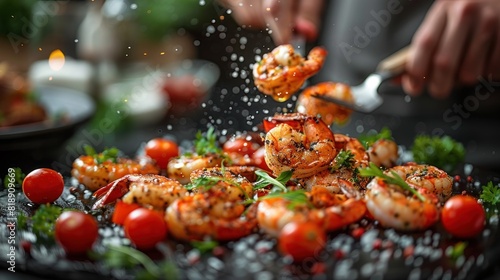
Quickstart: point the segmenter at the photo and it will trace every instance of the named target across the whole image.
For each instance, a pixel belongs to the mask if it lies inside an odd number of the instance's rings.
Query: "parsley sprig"
[[[420,193],[405,182],[396,172],[391,170],[390,173],[392,175],[388,175],[385,173],[378,167],[374,163],[370,163],[368,167],[360,169],[359,172],[360,175],[366,177],[377,177],[382,179],[388,184],[393,184],[398,186],[402,188],[403,190],[408,191],[417,197],[422,201],[425,201],[425,198]]]
[[[212,153],[220,154],[223,152],[222,151],[218,144],[217,140],[217,136],[215,132],[214,127],[209,127],[209,128],[205,134],[204,134],[200,131],[196,132],[194,143],[194,147],[196,154],[203,156]]]
[[[105,149],[105,150],[100,153],[97,153],[93,147],[89,145],[84,145],[83,147],[86,154],[86,155],[93,156],[95,160],[98,164],[101,164],[107,161],[110,161],[114,163],[117,163],[119,155],[122,154],[120,150],[114,147]]]
[[[258,170],[254,172],[258,176],[258,180],[254,183],[254,189],[261,189],[266,187],[267,186],[271,185],[272,187],[271,192],[287,192],[286,184],[290,179],[292,175],[293,172],[291,170],[282,172],[278,177],[274,178],[271,176],[266,172],[262,170]]]
[[[19,167],[15,167],[13,168],[9,168],[9,173],[5,176],[3,181],[5,189],[8,189],[10,185],[11,186],[13,185],[15,188],[20,189],[22,185],[25,175]]]
[[[461,143],[446,135],[441,137],[435,136],[420,135],[415,138],[411,149],[414,161],[420,163],[430,164],[442,169],[447,172],[452,172],[458,164],[464,161],[465,155],[465,149]]]
[[[500,189],[499,185],[495,186],[492,181],[490,181],[484,186],[482,186],[482,192],[480,195],[480,197],[483,202],[484,203],[489,205],[495,207],[495,206],[500,208]]]
[[[330,166],[330,171],[333,172],[342,168],[352,168],[354,163],[354,155],[351,151],[347,150],[341,150],[337,155],[335,158],[335,165],[331,167]]]

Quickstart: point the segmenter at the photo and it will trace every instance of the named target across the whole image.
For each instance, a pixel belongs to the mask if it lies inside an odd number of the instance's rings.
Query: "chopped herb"
[[[395,171],[391,171],[391,176],[386,174],[378,167],[373,163],[369,163],[369,167],[363,168],[359,170],[359,174],[364,177],[370,177],[374,176],[383,179],[387,183],[396,185],[402,188],[403,190],[411,192],[414,195],[418,197],[421,201],[425,201],[425,198],[417,191],[406,183]]]
[[[220,244],[216,241],[210,240],[206,241],[193,241],[192,240],[191,245],[203,254],[211,251],[219,245]]]
[[[486,204],[499,207],[500,205],[500,188],[498,185],[496,186],[490,181],[484,186],[482,186],[482,192],[480,195],[481,200]]]
[[[282,198],[290,201],[288,208],[293,210],[294,209],[299,206],[305,206],[311,208],[313,208],[313,206],[306,194],[307,193],[303,190],[293,190],[295,191],[281,192],[277,192],[271,193],[265,196],[260,197],[259,200],[264,200],[274,198]]]
[[[258,176],[258,180],[254,183],[254,189],[260,189],[264,188],[269,185],[273,185],[273,190],[270,192],[276,191],[287,192],[286,184],[290,179],[293,173],[291,170],[285,171],[283,172],[276,178],[271,177],[268,173],[262,170],[258,170],[254,172]]]
[[[200,130],[196,134],[194,142],[194,146],[196,154],[203,156],[212,153],[221,154],[222,152],[221,148],[218,146],[217,141],[217,136],[213,127],[210,127],[204,136]]]
[[[94,258],[102,260],[108,268],[116,268],[120,269],[127,268],[133,268],[140,265],[144,268],[137,272],[136,279],[178,279],[178,273],[177,268],[171,261],[165,261],[158,264],[156,263],[144,253],[136,249],[126,246],[120,246],[112,245],[107,247],[107,250],[101,254],[94,254]]]
[[[452,172],[458,164],[464,161],[465,155],[465,149],[462,144],[448,136],[441,136],[443,137],[435,136],[419,135],[414,140],[411,150],[413,154],[413,158],[415,162],[420,163],[430,164],[442,169],[447,172]]]
[[[354,163],[354,155],[351,151],[347,150],[341,150],[337,155],[334,160],[335,161],[335,165],[330,168],[330,171],[333,172],[340,169],[344,167],[347,168],[352,168]]]
[[[107,161],[112,161],[110,162],[116,163],[121,152],[120,150],[114,147],[105,149],[105,150],[100,153],[97,153],[94,148],[89,145],[84,145],[84,150],[87,155],[92,156],[94,157],[95,161],[99,164],[101,164]]]
[[[447,252],[451,259],[456,260],[460,257],[464,255],[464,252],[468,244],[465,242],[459,241],[461,242],[457,242],[454,246],[449,247],[448,251]]]
[[[20,230],[25,230],[27,227],[28,217],[23,213],[18,213],[17,218],[17,228]]]
[[[32,225],[32,229],[33,233],[37,236],[37,239],[53,239],[54,237],[55,223],[60,214],[63,212],[63,208],[53,205],[49,204],[45,204],[40,206],[33,216],[31,218]]]
[[[9,170],[8,174],[4,177],[4,186],[7,190],[11,185],[12,183],[15,188],[21,188],[25,175],[19,167],[14,167],[16,168],[11,168],[7,169]]]
[[[377,140],[382,139],[392,140],[392,133],[390,129],[386,127],[384,127],[379,131],[381,132],[377,132],[374,130],[369,132],[369,133],[359,136],[358,139],[363,145],[366,149],[367,149],[374,144]]]

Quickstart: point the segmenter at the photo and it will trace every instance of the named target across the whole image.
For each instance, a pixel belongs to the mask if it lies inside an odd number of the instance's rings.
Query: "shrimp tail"
[[[134,176],[130,175],[127,175],[110,183],[94,192],[93,197],[97,198],[97,201],[93,204],[92,209],[93,210],[99,209],[105,205],[112,203],[123,196],[128,193],[129,189],[129,183],[134,180]]]

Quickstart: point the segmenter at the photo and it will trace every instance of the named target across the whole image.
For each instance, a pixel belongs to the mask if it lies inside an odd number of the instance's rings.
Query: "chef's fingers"
[[[495,42],[495,36],[498,32],[499,20],[493,9],[484,8],[479,11],[478,15],[474,21],[476,25],[472,34],[469,40],[469,45],[465,52],[464,58],[459,70],[458,77],[460,83],[471,85],[478,81],[478,77],[483,74],[486,66],[487,58],[490,48]]]
[[[414,36],[410,47],[409,56],[406,65],[406,71],[402,78],[402,84],[403,88],[408,94],[415,95],[420,94],[429,76],[432,56],[438,45],[446,24],[446,11],[443,3],[437,2],[436,1],[428,12],[423,22],[418,29]]]
[[[298,6],[297,11],[297,15],[295,21],[295,31],[300,34],[304,36],[306,40],[311,42],[316,40],[318,36],[319,31],[319,27],[322,15],[324,0],[301,0]]]
[[[271,35],[274,41],[277,45],[289,43],[291,39],[293,31],[295,14],[297,10],[297,0],[264,0],[262,8],[266,22],[270,29]]]
[[[495,31],[493,35],[492,42],[493,40],[490,50],[489,56],[487,60],[486,66],[483,74],[485,75],[485,80],[489,80],[493,79],[498,81],[500,78],[500,18]]]
[[[231,10],[231,15],[238,24],[243,27],[253,28],[257,29],[261,29],[266,27],[266,22],[264,16],[262,12],[262,1],[248,0],[217,0],[221,5]]]
[[[431,75],[428,88],[431,95],[438,98],[445,98],[451,91],[455,82],[459,64],[463,56],[463,52],[467,43],[467,39],[474,25],[473,21],[478,11],[478,6],[468,1],[447,1],[443,2],[449,5],[447,8],[447,18],[446,27],[437,49],[432,59],[432,68],[430,72]]]

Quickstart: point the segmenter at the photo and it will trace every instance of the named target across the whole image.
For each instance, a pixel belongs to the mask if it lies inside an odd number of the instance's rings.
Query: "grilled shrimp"
[[[420,200],[418,197],[409,194],[402,190],[399,186],[389,185],[380,178],[375,178],[368,184],[365,196],[366,206],[370,214],[384,227],[393,228],[397,230],[406,231],[423,230],[433,225],[439,219],[439,213],[437,205],[437,197],[426,190],[422,188],[417,188],[420,194],[424,197],[425,201]]]
[[[309,177],[300,180],[300,183],[308,189],[314,186],[323,186],[335,193],[339,193],[339,179],[350,181],[356,188],[360,190],[365,188],[369,181],[369,179],[365,177],[361,177],[357,175],[357,169],[366,167],[368,164],[368,155],[363,145],[359,141],[358,139],[349,137],[345,135],[336,133],[334,136],[336,149],[338,153],[334,160],[330,164],[329,168],[323,171],[317,173]],[[351,157],[346,158],[346,154]],[[344,153],[349,151],[349,154]]]
[[[352,113],[352,110],[342,106],[313,97],[313,95],[327,95],[352,104],[354,100],[350,87],[346,84],[330,82],[323,82],[316,85],[308,87],[299,95],[296,105],[297,112],[315,116],[320,115],[322,119],[328,126],[335,122],[341,124],[345,123],[349,118]]]
[[[190,174],[191,182],[197,186],[194,191],[197,192],[204,192],[221,197],[228,201],[234,201],[243,200],[252,197],[253,189],[252,183],[245,177],[232,171],[234,169],[226,167],[220,168],[214,167],[216,168],[207,168],[196,170]]]
[[[222,241],[235,240],[243,237],[253,232],[257,226],[257,222],[255,218],[255,203],[248,208],[240,201],[227,201],[220,197],[206,193],[198,193],[192,196],[188,196],[175,200],[167,209],[165,215],[165,219],[169,227],[169,231],[175,238],[188,241],[212,239]]]
[[[183,155],[179,157],[171,159],[168,163],[167,168],[167,176],[178,181],[182,184],[186,184],[189,183],[191,173],[196,170],[206,168],[220,166],[224,158],[220,155],[215,153],[211,153],[203,156],[194,154],[187,155]]]
[[[282,228],[288,223],[293,221],[298,222],[312,221],[328,231],[334,231],[357,221],[363,217],[366,211],[365,203],[361,200],[356,198],[350,198],[344,194],[333,194],[327,189],[320,187],[314,187],[307,195],[307,203],[297,204],[293,205],[291,201],[284,197],[272,197],[268,198],[262,197],[257,207],[257,220],[260,228],[268,234],[272,236],[278,236]]]
[[[137,203],[143,206],[148,206],[161,211],[165,210],[167,206],[177,199],[184,196],[188,193],[185,187],[177,181],[160,175],[156,175],[148,174],[144,175],[140,174],[129,174],[108,184],[94,193],[94,197],[98,198],[98,200],[94,205],[94,209],[113,202],[122,197],[122,200],[126,203]]]
[[[105,161],[101,163],[98,163],[94,156],[84,155],[77,158],[73,163],[73,167],[71,173],[76,180],[92,191],[95,191],[105,186],[109,183],[126,175],[131,174],[159,174],[160,170],[149,158],[142,158],[138,160],[134,160],[125,158],[118,158],[117,162],[109,161]]]
[[[317,73],[323,65],[327,52],[324,48],[318,47],[313,48],[309,53],[306,60],[298,53],[296,53],[292,45],[280,45],[270,52],[264,55],[261,61],[254,64],[253,71],[254,82],[258,89],[265,94],[272,96],[276,101],[283,102],[289,99],[304,83],[307,79]]]
[[[410,184],[416,186],[423,188],[437,196],[440,202],[444,202],[451,196],[453,180],[446,172],[430,165],[418,164],[412,162],[401,166],[397,166],[390,169],[397,173]]]
[[[370,162],[373,162],[376,166],[381,167],[390,168],[396,165],[397,161],[399,157],[398,145],[393,140],[385,139],[379,139],[372,144],[368,149],[369,158]]]
[[[316,117],[299,114],[286,115],[291,119],[287,122],[283,122],[278,124],[267,132],[265,138],[265,160],[268,166],[276,176],[285,171],[292,170],[292,178],[304,178],[327,169],[330,163],[334,158],[336,154],[335,141],[333,134],[326,124]]]

